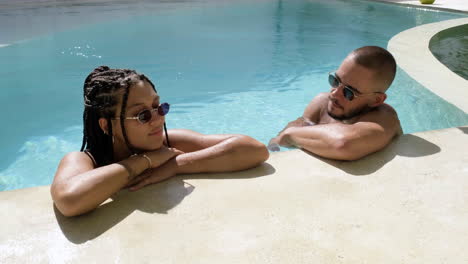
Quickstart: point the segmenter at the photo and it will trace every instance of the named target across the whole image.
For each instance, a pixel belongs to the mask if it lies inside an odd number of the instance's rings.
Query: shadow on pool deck
[[[468,127],[458,127],[458,129],[460,129],[463,133],[468,134]]]
[[[76,217],[65,218],[54,206],[55,216],[62,232],[69,241],[76,244],[81,244],[96,238],[122,221],[136,210],[151,214],[166,214],[180,203],[195,190],[195,187],[185,181],[191,179],[244,179],[261,177],[274,174],[276,170],[268,162],[254,169],[234,173],[196,174],[175,177],[168,181],[146,187],[137,192],[122,191],[113,196],[111,201],[107,202],[88,214]],[[311,158],[317,158],[347,173],[357,176],[370,175],[380,169],[397,155],[414,158],[432,155],[441,151],[440,147],[416,135],[407,134],[399,137],[383,150],[353,162],[331,160],[318,157],[310,153]],[[467,133],[468,128],[461,127],[462,132]]]
[[[347,173],[357,176],[364,176],[369,175],[381,169],[384,165],[393,160],[395,156],[416,157],[421,157],[435,154],[441,151],[440,147],[418,136],[410,134],[405,134],[394,140],[387,147],[382,150],[370,155],[356,161],[340,161],[321,158],[309,152],[305,151],[304,152],[321,160]],[[463,130],[467,128],[459,128]]]
[[[166,181],[146,187],[136,192],[132,192],[124,190],[111,197],[112,201],[103,204],[93,211],[83,215],[75,217],[66,217],[62,215],[54,205],[53,208],[57,221],[63,233],[68,240],[73,243],[78,244],[84,243],[99,236],[116,225],[137,210],[151,214],[168,214],[169,210],[175,207],[194,191],[195,187],[183,180],[190,179],[244,179],[261,177],[274,174],[275,170],[269,163],[264,163],[256,168],[235,173],[194,174],[175,177]]]

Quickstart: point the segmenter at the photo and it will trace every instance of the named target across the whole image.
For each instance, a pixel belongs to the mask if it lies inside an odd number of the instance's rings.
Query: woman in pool
[[[101,66],[89,74],[84,83],[84,112],[83,116],[84,128],[83,143],[80,152],[72,152],[65,155],[59,165],[51,189],[51,194],[56,206],[63,215],[70,216],[78,215],[93,210],[112,195],[124,187],[128,187],[132,190],[137,190],[146,185],[158,182],[182,173],[221,172],[237,171],[257,166],[268,158],[268,151],[264,145],[252,138],[242,135],[205,135],[189,130],[176,129],[165,131],[165,116],[169,111],[169,104],[162,102],[150,80],[145,76],[129,69],[110,69],[106,66]]]

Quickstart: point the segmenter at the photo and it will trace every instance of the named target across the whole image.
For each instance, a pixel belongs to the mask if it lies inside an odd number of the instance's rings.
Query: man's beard
[[[348,120],[362,114],[367,112],[371,110],[372,108],[366,105],[366,106],[363,107],[359,109],[355,109],[355,110],[347,114],[337,115],[334,114],[329,111],[327,111],[329,116],[330,116],[335,119],[341,121]]]

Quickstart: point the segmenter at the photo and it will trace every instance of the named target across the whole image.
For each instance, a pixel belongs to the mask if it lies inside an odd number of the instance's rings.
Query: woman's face
[[[120,120],[118,119],[112,120],[112,124],[114,133],[114,147],[117,149],[127,149],[126,144],[122,132],[120,122],[124,122],[128,140],[133,147],[145,151],[156,150],[162,146],[164,138],[163,135],[163,126],[165,121],[165,117],[158,114],[158,111],[151,111],[152,117],[150,121],[143,124],[138,119],[130,119]],[[149,83],[145,81],[141,81],[130,87],[125,113],[125,117],[137,117],[139,113],[145,110],[152,110],[160,105],[160,98]],[[120,117],[122,102],[117,105],[116,117]]]

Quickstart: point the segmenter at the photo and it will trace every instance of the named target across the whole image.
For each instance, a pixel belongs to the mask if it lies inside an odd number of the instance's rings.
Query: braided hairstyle
[[[80,151],[88,150],[94,158],[98,166],[107,165],[114,162],[113,147],[113,136],[111,119],[115,117],[116,111],[116,107],[120,101],[120,97],[123,90],[122,102],[120,114],[121,120],[125,117],[127,101],[130,87],[135,84],[141,81],[145,81],[149,83],[156,93],[154,85],[147,77],[142,74],[138,74],[136,71],[127,69],[111,69],[107,66],[100,66],[90,73],[85,80],[83,89],[84,95],[84,102],[83,125],[84,125],[82,146]],[[120,122],[123,136],[126,144],[131,153],[134,155],[137,151],[129,142],[124,124],[126,122]],[[99,127],[99,118],[106,118],[108,126],[108,133],[106,133]]]

